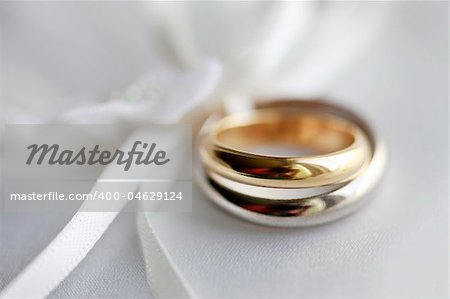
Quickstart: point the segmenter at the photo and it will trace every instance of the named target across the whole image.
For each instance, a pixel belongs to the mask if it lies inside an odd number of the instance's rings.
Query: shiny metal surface
[[[236,216],[255,223],[272,226],[285,227],[297,227],[315,225],[335,220],[348,214],[360,206],[381,177],[387,160],[387,154],[385,146],[375,134],[365,121],[353,113],[341,107],[322,101],[305,101],[289,100],[264,103],[259,103],[259,107],[271,107],[280,105],[286,107],[290,107],[294,105],[300,105],[306,109],[311,108],[343,117],[356,124],[364,133],[367,137],[370,145],[372,154],[369,158],[370,162],[366,169],[353,180],[334,190],[313,196],[288,199],[274,198],[275,194],[268,189],[265,197],[255,197],[229,188],[210,179],[206,171],[200,163],[195,164],[195,176],[199,185],[210,199],[225,210]]]
[[[321,187],[348,182],[354,178],[367,167],[370,160],[371,150],[367,138],[360,128],[344,118],[322,113],[320,109],[303,110],[301,102],[289,107],[277,107],[253,110],[249,112],[225,116],[219,120],[212,132],[205,134],[201,143],[201,158],[208,169],[234,181],[256,186],[279,188],[298,188]],[[294,148],[302,148],[319,154],[304,156],[306,157],[264,155],[256,153],[251,149],[262,145],[282,145]]]
[[[304,188],[281,188],[263,187],[246,184],[234,181],[220,175],[212,171],[205,170],[209,179],[214,183],[236,193],[241,193],[250,197],[270,199],[276,201],[289,200],[293,200],[293,199],[310,197],[330,192],[340,188],[347,183],[333,184],[327,186]]]

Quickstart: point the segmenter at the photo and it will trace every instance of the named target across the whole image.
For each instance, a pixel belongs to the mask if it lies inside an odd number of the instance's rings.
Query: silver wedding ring
[[[308,144],[316,144],[315,138],[322,138],[321,144],[326,144],[325,149],[334,149],[333,142],[339,144],[340,140],[336,138],[332,131],[318,130],[308,135],[301,130],[321,128],[329,124],[327,117],[341,119],[360,130],[368,142],[368,149],[359,151],[366,154],[365,164],[361,164],[360,169],[352,170],[355,174],[347,180],[340,179],[346,171],[345,167],[322,167],[313,180],[309,176],[295,177],[283,177],[279,184],[273,184],[273,174],[278,168],[270,169],[271,181],[266,185],[264,180],[265,168],[258,168],[258,155],[252,156],[251,165],[260,172],[242,172],[240,165],[235,166],[240,160],[229,165],[219,160],[210,159],[207,164],[200,153],[196,158],[197,162],[195,168],[197,182],[209,199],[228,212],[245,220],[264,225],[283,227],[296,227],[316,225],[335,220],[352,212],[364,202],[382,176],[385,167],[387,156],[385,145],[366,122],[354,113],[340,106],[319,100],[279,100],[270,102],[266,101],[255,104],[254,111],[273,111],[274,115],[289,112],[286,118],[299,116],[299,124],[295,123],[273,125],[273,136],[286,135],[290,143],[294,144],[288,134],[303,134],[308,137]],[[198,138],[199,147],[214,141],[211,137],[213,131],[217,136],[217,127],[223,127],[221,121],[226,115],[222,110],[212,114],[201,130]],[[210,165],[211,161],[218,161],[220,167],[229,167],[231,176],[227,176]],[[306,113],[311,119],[312,125],[301,127],[306,120],[301,119]],[[241,135],[235,143],[233,136],[227,136],[235,148],[243,139]],[[330,181],[336,168],[342,172],[335,182]],[[331,153],[321,153],[326,157],[341,154],[341,149]],[[268,159],[276,159],[277,157],[261,155],[262,165]],[[244,133],[250,130],[241,123],[232,125],[237,127],[242,126]],[[243,155],[251,151],[236,149],[238,155]],[[318,167],[311,162],[305,165],[313,170]],[[317,184],[327,174],[326,184]],[[251,123],[251,130],[261,128]],[[299,180],[298,187],[293,188],[295,180]],[[287,187],[283,187],[284,180],[288,182]],[[264,123],[266,119],[262,118],[257,121]],[[351,139],[348,144],[338,146],[351,146]],[[272,137],[267,142],[279,139]],[[315,156],[310,156],[310,160],[315,161]],[[225,144],[225,153],[234,151],[228,151]],[[345,163],[338,159],[340,165]],[[307,179],[312,182],[309,187]],[[231,130],[227,135],[234,134]],[[320,121],[326,122],[323,126]],[[296,165],[294,160],[294,170]]]

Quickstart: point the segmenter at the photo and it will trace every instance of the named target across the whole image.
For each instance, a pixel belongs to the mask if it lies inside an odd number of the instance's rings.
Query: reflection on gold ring
[[[243,183],[257,186],[281,188],[303,188],[324,186],[345,183],[355,178],[369,164],[372,154],[368,139],[359,127],[344,119],[321,113],[302,112],[294,109],[265,109],[227,116],[221,119],[214,130],[205,137],[201,145],[201,158],[207,168],[227,178]],[[300,148],[319,153],[307,157],[293,156],[277,156],[255,153],[253,148],[272,144]]]

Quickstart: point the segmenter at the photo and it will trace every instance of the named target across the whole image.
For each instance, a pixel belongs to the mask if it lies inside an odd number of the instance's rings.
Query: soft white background
[[[208,202],[199,191],[195,192],[194,213],[179,215],[155,215],[151,222],[182,272],[200,298],[227,297],[252,298],[309,297],[446,297],[448,287],[448,210],[447,206],[448,176],[448,4],[444,2],[391,2],[390,13],[364,55],[324,93],[366,116],[387,140],[390,152],[389,165],[385,178],[374,201],[353,216],[331,224],[309,229],[290,230],[272,229],[252,225],[230,217]],[[1,50],[2,100],[16,107],[17,116],[28,120],[50,115],[75,104],[74,100],[106,99],[111,91],[120,90],[153,66],[159,64],[160,51],[148,26],[152,21],[138,3],[2,3],[1,8]],[[52,297],[142,298],[151,296],[147,283],[133,216],[125,214],[119,217],[88,256],[54,293]],[[0,287],[4,287],[55,235],[69,219],[71,215],[2,215],[2,240],[0,256]]]

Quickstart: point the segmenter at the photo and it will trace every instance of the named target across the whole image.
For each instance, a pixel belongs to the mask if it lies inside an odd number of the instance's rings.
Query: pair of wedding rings
[[[250,221],[265,225],[290,227],[314,225],[334,220],[348,214],[360,205],[361,201],[380,179],[386,160],[386,152],[385,147],[365,121],[347,109],[319,100],[276,100],[278,101],[256,103],[253,108],[247,111],[229,114],[221,111],[212,114],[202,127],[199,138],[199,156],[202,162],[198,169],[199,183],[210,199],[231,213]]]

